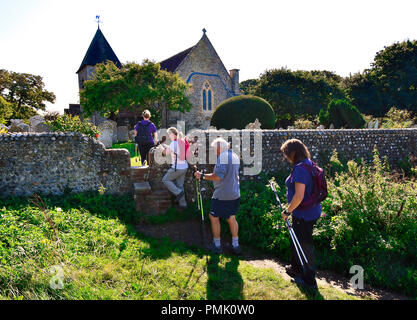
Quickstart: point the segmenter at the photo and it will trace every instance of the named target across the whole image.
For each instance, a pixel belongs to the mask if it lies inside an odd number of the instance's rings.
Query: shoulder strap
[[[176,141],[177,143],[175,145],[175,149],[174,153],[175,157],[175,171],[177,171],[177,160],[178,156],[177,154],[178,142],[178,138]]]

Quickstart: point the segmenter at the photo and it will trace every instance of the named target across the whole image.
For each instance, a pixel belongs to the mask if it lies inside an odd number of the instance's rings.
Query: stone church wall
[[[186,81],[191,77],[190,82],[192,85],[188,92],[190,101],[194,106],[192,110],[184,114],[177,112],[173,112],[169,111],[169,125],[175,125],[178,120],[185,121],[187,130],[194,128],[205,129],[209,127],[212,114],[218,105],[225,100],[233,96],[233,90],[230,76],[223,64],[208,41],[203,38],[178,67],[177,73]],[[203,110],[202,97],[202,89],[207,80],[210,85],[213,95],[212,110]],[[202,75],[197,73],[216,75],[214,76]]]

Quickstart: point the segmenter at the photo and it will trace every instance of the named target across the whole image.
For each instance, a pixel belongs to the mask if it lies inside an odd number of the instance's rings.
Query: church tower
[[[83,89],[83,85],[85,81],[90,79],[92,74],[95,72],[95,68],[96,64],[104,62],[108,60],[112,61],[116,66],[120,68],[121,64],[119,60],[108,42],[101,31],[99,25],[96,33],[91,43],[77,72],[78,78],[79,90]],[[68,109],[64,109],[64,113],[70,114],[74,116],[82,114],[82,106],[79,104],[70,104]],[[98,119],[99,118],[97,114],[94,114],[92,118],[95,124]]]
[[[79,85],[79,89],[82,89],[84,81],[90,79],[92,73],[94,73],[96,64],[104,62],[108,60],[112,61],[116,66],[120,68],[121,64],[119,60],[108,42],[99,27],[98,27],[97,31],[76,74],[78,74]]]

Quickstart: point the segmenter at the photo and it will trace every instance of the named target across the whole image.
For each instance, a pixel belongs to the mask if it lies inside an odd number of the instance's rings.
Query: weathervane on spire
[[[206,34],[207,30],[204,28],[202,29],[204,36]]]
[[[100,15],[96,15],[96,21],[98,25],[98,29],[100,29],[100,23],[102,23],[102,21],[100,19]]]

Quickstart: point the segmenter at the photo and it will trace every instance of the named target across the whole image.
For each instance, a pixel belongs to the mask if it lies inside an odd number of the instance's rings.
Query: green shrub
[[[322,109],[320,110],[319,117],[320,123],[328,127],[333,124],[335,128],[363,128],[365,124],[365,121],[362,115],[356,107],[350,104],[348,100],[339,99],[337,100],[333,99],[328,105],[326,110]]]
[[[329,182],[329,197],[323,204],[323,210],[327,213],[327,217],[319,221],[316,239],[321,253],[321,264],[334,269],[347,275],[347,266],[354,264],[361,265],[365,271],[365,282],[383,287],[400,290],[408,294],[417,296],[417,225],[416,217],[417,213],[417,183],[407,180],[395,181],[387,170],[387,165],[380,160],[376,151],[372,165],[359,165],[352,161],[348,162],[348,171],[338,174]]]
[[[43,117],[45,120],[46,121],[53,121],[60,117],[60,116],[59,112],[55,111],[49,111],[43,115]]]
[[[316,257],[316,264],[319,269],[330,269],[349,277],[350,268],[355,264],[364,267],[364,280],[366,284],[397,290],[417,298],[417,182],[409,180],[399,180],[393,179],[386,161],[382,162],[376,149],[372,163],[360,165],[352,160],[344,164],[339,160],[336,151],[331,156],[331,167],[334,177],[327,177],[329,196],[322,204],[323,214],[317,223],[314,232],[314,241]],[[268,178],[264,177],[259,182],[241,182],[241,203],[237,217],[240,227],[240,236],[241,242],[275,254],[288,260],[290,243],[288,233],[279,212],[274,195],[269,187]],[[281,201],[285,204],[285,175],[281,174],[275,178],[280,182],[279,194]]]
[[[0,124],[6,124],[9,120],[13,113],[13,111],[12,104],[6,101],[4,98],[0,96]]]
[[[387,113],[385,117],[384,116],[383,121],[381,125],[382,128],[409,128],[413,126],[415,124],[416,120],[411,112],[407,110],[401,110],[394,107],[392,107]]]
[[[91,137],[98,138],[99,132],[98,128],[93,124],[86,120],[82,120],[77,116],[73,116],[65,114],[62,116],[58,117],[54,120],[48,120],[45,122],[49,129],[53,131],[60,132],[78,132],[82,133]]]
[[[213,114],[210,124],[218,129],[244,129],[249,123],[253,123],[257,118],[262,125],[262,129],[273,129],[275,125],[275,114],[270,104],[262,98],[250,95],[231,97],[219,105]]]
[[[406,156],[408,157],[404,157],[400,160],[399,160],[397,164],[400,169],[405,176],[410,177],[417,177],[417,157],[413,156]]]
[[[289,260],[289,247],[290,249],[289,235],[282,220],[280,211],[273,192],[269,187],[269,181],[264,175],[260,181],[248,182],[241,182],[241,197],[239,209],[236,217],[239,223],[239,237],[242,243],[270,252],[272,252]],[[281,185],[277,188],[282,202],[285,196],[285,188]],[[276,181],[284,181],[283,177],[280,179]]]
[[[294,123],[295,130],[296,129],[314,129],[318,126],[317,121],[318,119],[311,120],[303,117],[299,117]]]

